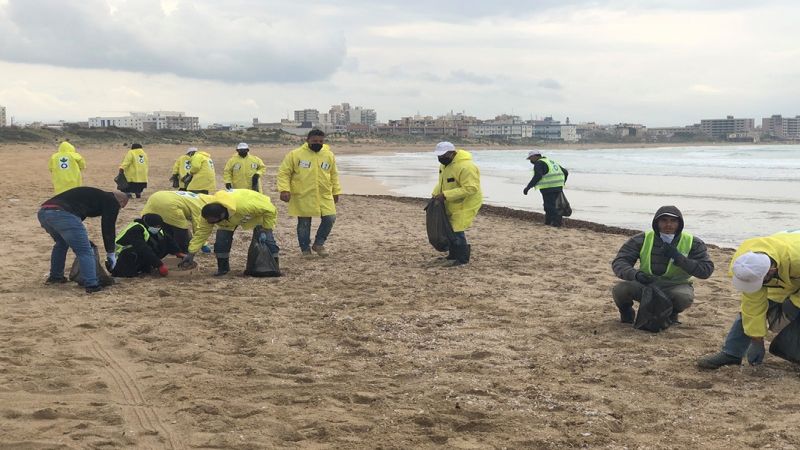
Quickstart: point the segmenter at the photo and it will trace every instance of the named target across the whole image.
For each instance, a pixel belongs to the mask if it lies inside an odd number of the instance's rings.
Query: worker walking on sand
[[[148,181],[148,170],[149,162],[148,157],[143,149],[141,144],[135,143],[130,148],[119,167],[119,175],[124,177],[127,182],[127,186],[121,191],[134,194],[136,198],[141,198],[142,191],[146,188]]]
[[[229,258],[233,240],[234,231],[240,226],[245,229],[262,228],[259,238],[267,246],[274,257],[277,266],[279,249],[272,232],[277,220],[277,210],[266,195],[251,190],[237,189],[228,191],[224,190],[217,192],[201,210],[202,218],[189,244],[189,252],[180,264],[182,268],[191,267],[194,263],[194,256],[208,238],[216,225],[218,226],[214,248],[214,252],[217,258],[218,271],[213,275],[218,276],[227,274],[230,270]]]
[[[121,192],[108,192],[92,187],[81,186],[68,190],[53,197],[43,203],[38,213],[38,218],[41,225],[55,241],[51,254],[49,275],[46,283],[51,284],[68,282],[64,275],[64,269],[67,252],[70,247],[77,257],[86,292],[90,293],[102,290],[97,276],[96,262],[87,231],[82,222],[87,217],[101,217],[102,236],[107,257],[106,265],[113,270],[116,263],[115,225],[120,209],[128,204],[128,196]]]
[[[191,166],[190,160],[192,155],[198,150],[192,146],[182,155],[177,158],[173,166],[172,173],[170,179],[173,188],[178,188],[182,191],[186,191],[186,185],[181,184],[181,180],[185,178],[189,173]]]
[[[57,151],[51,157],[49,161],[49,169],[51,176],[54,192],[56,195],[68,190],[82,185],[82,172],[85,168],[85,160],[68,141],[64,141],[59,146]]]
[[[312,257],[312,250],[322,257],[329,256],[325,244],[336,220],[336,207],[341,191],[335,157],[328,144],[324,143],[325,133],[317,129],[309,131],[305,144],[287,153],[278,170],[277,185],[281,200],[289,203],[288,211],[290,216],[297,217],[297,234],[299,246],[304,257]],[[312,217],[320,217],[320,223],[312,245],[310,236]]]
[[[471,247],[468,243],[465,234],[465,230],[470,227],[482,204],[482,193],[480,185],[480,171],[473,161],[471,154],[465,150],[456,148],[452,143],[444,141],[437,144],[434,151],[440,164],[439,171],[439,180],[432,192],[432,196],[444,202],[447,215],[455,236],[450,243],[447,259],[455,261],[453,265],[461,265],[469,262],[471,254]]]
[[[142,211],[142,215],[151,214],[158,214],[163,220],[162,230],[167,236],[174,240],[179,250],[184,253],[188,253],[189,242],[191,237],[190,232],[190,225],[192,231],[196,233],[202,220],[201,213],[202,207],[214,200],[213,196],[182,191],[159,191],[152,194],[148,199]]]
[[[539,190],[542,196],[545,215],[545,225],[556,227],[562,226],[562,215],[556,205],[556,201],[561,194],[568,177],[569,173],[564,167],[552,160],[544,156],[538,150],[528,151],[527,158],[533,166],[533,177],[523,191],[524,195],[527,195],[530,189],[534,188]]]
[[[633,236],[623,244],[612,263],[612,270],[617,277],[623,280],[612,288],[613,299],[620,313],[621,323],[635,323],[634,301],[641,301],[644,288],[649,285],[657,286],[672,302],[672,311],[667,326],[678,323],[678,314],[693,305],[694,291],[691,278],[709,279],[714,270],[714,264],[709,257],[705,243],[699,238],[685,231],[682,213],[676,206],[662,206],[656,211],[651,224],[651,229]],[[637,260],[639,265],[635,267]]]
[[[224,168],[223,175],[223,179],[226,189],[250,189],[258,192],[262,192],[260,179],[265,173],[265,166],[263,162],[259,157],[249,154],[249,146],[245,143],[238,143],[236,153],[227,162]]]
[[[729,271],[734,288],[741,293],[741,308],[726,337],[720,352],[700,358],[696,364],[702,369],[717,369],[726,365],[740,365],[745,355],[750,365],[762,364],[765,354],[764,338],[768,329],[774,326],[778,319],[782,316],[792,322],[800,320],[800,232],[783,232],[765,237],[758,237],[745,240],[733,255]]]

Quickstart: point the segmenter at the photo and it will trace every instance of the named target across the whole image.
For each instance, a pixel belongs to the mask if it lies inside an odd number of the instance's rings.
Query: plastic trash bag
[[[562,189],[560,193],[558,198],[556,199],[555,206],[560,215],[564,217],[568,217],[572,215],[572,210],[570,205]]]
[[[244,274],[249,276],[258,277],[277,277],[281,275],[277,261],[266,244],[259,242],[259,236],[266,231],[258,228],[254,230],[252,239],[248,251],[246,267]]]
[[[118,173],[118,174],[114,179],[115,182],[117,186],[117,190],[124,192],[129,188],[129,184],[127,179],[123,173]]]
[[[673,310],[672,302],[666,294],[656,286],[648,285],[643,288],[642,296],[639,309],[636,315],[634,324],[634,328],[651,332],[658,332],[669,327],[671,324],[670,316]]]
[[[100,255],[97,247],[93,242],[89,242],[95,255],[96,267],[96,274],[100,285],[105,287],[113,285],[114,281],[112,277],[108,273],[105,268],[103,263],[101,263]],[[85,284],[80,272],[80,265],[76,256],[71,267],[68,278],[71,281],[77,282],[80,286],[84,286]]]
[[[449,251],[450,243],[455,237],[452,227],[447,217],[445,206],[443,201],[432,198],[425,207],[426,215],[426,225],[428,238],[430,243],[437,251],[444,252]]]

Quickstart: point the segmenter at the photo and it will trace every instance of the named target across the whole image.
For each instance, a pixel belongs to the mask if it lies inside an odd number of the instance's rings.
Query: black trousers
[[[118,277],[135,277],[141,273],[151,273],[152,267],[139,258],[135,251],[125,250],[118,257],[116,265],[112,271],[112,275]]]
[[[540,190],[543,200],[543,206],[545,213],[545,225],[549,225],[557,227],[562,226],[562,217],[556,207],[556,201],[562,192],[562,188],[549,188]]]

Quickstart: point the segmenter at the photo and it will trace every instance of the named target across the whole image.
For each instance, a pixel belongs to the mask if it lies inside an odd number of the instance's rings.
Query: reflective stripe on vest
[[[648,274],[653,275],[651,267],[651,254],[654,246],[655,230],[650,230],[645,233],[645,239],[640,252],[640,270]],[[691,277],[688,273],[673,263],[670,258],[666,272],[658,277],[674,281],[683,281],[688,282]],[[683,231],[680,236],[680,240],[676,248],[678,252],[687,257],[692,247],[693,240],[693,236]]]
[[[545,157],[541,157],[540,160],[544,162],[548,167],[548,171],[535,186],[536,189],[542,189],[559,187],[563,187],[565,184],[565,176],[558,163],[552,161]]]
[[[143,228],[144,239],[146,243],[149,240],[150,234],[146,226],[140,223],[136,222],[131,222],[122,230],[118,233],[114,243],[116,243],[115,250],[116,255],[119,256],[121,252],[133,246],[129,245],[123,245],[118,242],[129,230],[135,226],[139,226]]]

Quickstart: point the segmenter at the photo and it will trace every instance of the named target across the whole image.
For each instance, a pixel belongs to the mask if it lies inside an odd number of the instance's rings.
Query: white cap
[[[437,156],[441,156],[445,154],[450,151],[455,151],[456,149],[454,145],[450,142],[444,141],[438,143],[435,148],[434,153]]]
[[[198,149],[195,147],[191,147],[187,150],[186,154],[188,154],[192,152],[196,152]]]
[[[752,293],[762,289],[764,278],[770,269],[771,265],[771,260],[766,254],[760,253],[748,252],[741,255],[734,261],[732,269],[733,275],[733,286],[738,290],[745,293]]]
[[[532,150],[530,151],[529,151],[527,156],[526,159],[528,159],[534,156],[542,156],[541,152],[538,150]]]
[[[248,149],[249,149],[249,147],[247,143],[242,142],[237,145],[237,150]]]

